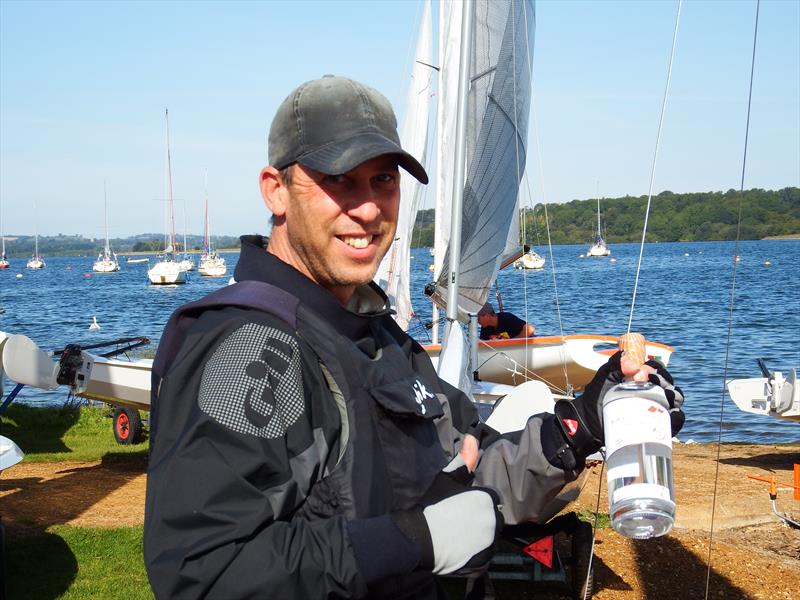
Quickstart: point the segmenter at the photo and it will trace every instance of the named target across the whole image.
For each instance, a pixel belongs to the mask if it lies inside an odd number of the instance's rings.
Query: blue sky
[[[103,180],[107,181],[111,236],[162,231],[165,192],[164,108],[169,107],[176,219],[182,224],[185,204],[189,233],[202,232],[203,172],[207,170],[213,230],[229,235],[267,230],[268,215],[259,197],[256,176],[267,160],[266,135],[275,108],[295,85],[326,73],[345,74],[380,89],[391,99],[400,117],[420,6],[415,1],[303,2],[22,2],[0,1],[0,196],[5,234],[67,234],[102,235]],[[534,183],[534,200],[552,202],[647,193],[677,2],[598,2],[538,2],[534,70],[537,130],[531,129],[529,174],[538,182],[537,142],[542,151],[542,186]],[[684,2],[672,79],[654,189],[687,192],[738,189],[740,183],[755,6],[751,1]],[[761,7],[745,188],[800,186],[800,1],[764,0]]]

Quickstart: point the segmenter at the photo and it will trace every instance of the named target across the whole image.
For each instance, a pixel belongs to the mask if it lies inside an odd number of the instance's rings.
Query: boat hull
[[[793,369],[788,380],[779,379],[781,384],[777,393],[775,389],[776,385],[775,379],[770,380],[765,377],[729,380],[725,382],[729,395],[739,409],[745,412],[800,422],[800,387],[797,382],[796,373]]]
[[[125,361],[94,356],[90,376],[85,390],[76,394],[81,397],[105,402],[115,405],[126,406],[140,410],[150,410],[150,399],[152,360],[148,359],[141,359],[133,361]]]
[[[120,270],[119,264],[115,261],[98,261],[93,264],[93,271],[99,273],[107,273],[116,272]]]
[[[577,333],[576,335],[480,341],[478,345],[478,376],[480,380],[509,385],[518,385],[526,381],[535,380],[544,382],[549,388],[557,393],[567,393],[570,388],[575,391],[582,390],[598,370],[618,348],[618,337]],[[647,340],[646,345],[647,359],[654,358],[666,365],[673,351],[672,347]],[[438,360],[440,345],[423,346],[433,360]]]
[[[186,271],[181,268],[179,263],[170,261],[156,263],[147,273],[150,283],[154,285],[169,285],[182,284],[186,282]]]
[[[591,247],[588,251],[586,256],[593,257],[605,257],[611,254],[610,250],[607,246],[603,245],[596,244]]]

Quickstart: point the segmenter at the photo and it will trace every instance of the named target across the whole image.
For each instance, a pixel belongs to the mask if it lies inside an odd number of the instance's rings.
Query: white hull
[[[529,269],[534,270],[543,269],[545,265],[545,258],[534,252],[529,252],[524,254],[521,258],[514,263],[514,267],[518,269]]]
[[[786,379],[780,372],[772,372],[770,378],[765,377],[744,379],[728,380],[726,386],[732,399],[739,409],[745,412],[800,422],[800,384],[797,380],[796,370],[792,369]]]
[[[587,256],[592,257],[602,257],[609,256],[611,253],[610,249],[604,244],[595,244],[587,251]]]
[[[478,347],[478,376],[483,381],[511,385],[518,385],[526,381],[541,381],[558,393],[567,393],[569,384],[575,392],[582,390],[600,368],[617,349],[617,337],[587,334],[577,334],[561,337],[557,336],[480,341]],[[655,358],[666,365],[674,349],[664,344],[648,341],[646,345],[647,359]],[[434,361],[438,360],[440,345],[423,346]]]
[[[2,259],[1,261],[0,259],[0,269],[10,268],[10,262],[6,260]]]
[[[43,259],[34,257],[29,260],[26,265],[28,269],[40,269],[45,268],[46,264]]]
[[[186,271],[181,268],[179,263],[174,261],[159,261],[147,272],[150,283],[154,285],[167,285],[182,284],[186,282]]]
[[[227,269],[225,261],[223,258],[216,256],[205,256],[201,258],[198,270],[200,275],[211,277],[221,277],[226,275]]]
[[[83,352],[78,380],[69,386],[75,394],[84,398],[106,402],[110,404],[127,406],[141,410],[150,410],[150,396],[152,359],[141,359],[130,361],[106,358]],[[12,381],[44,389],[56,389],[58,385],[55,380],[59,363],[42,351],[30,340],[24,336],[10,336],[0,331],[0,374],[4,371]]]
[[[133,263],[140,263],[149,262],[149,258],[137,258],[131,259],[133,258],[128,258],[126,262],[130,264]]]
[[[190,260],[186,259],[179,262],[179,265],[181,270],[186,272],[194,270],[194,263]]]
[[[100,273],[109,273],[121,270],[117,261],[112,259],[113,260],[101,260],[93,262],[93,271]]]

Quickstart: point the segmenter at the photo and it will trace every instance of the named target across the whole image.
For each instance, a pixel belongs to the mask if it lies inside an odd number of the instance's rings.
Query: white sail
[[[411,176],[403,176],[401,182],[401,202],[398,220],[396,239],[381,263],[374,279],[389,296],[396,311],[395,319],[402,328],[406,329],[413,314],[413,309],[410,296],[410,250],[414,224],[424,189],[423,185]],[[402,147],[424,165],[427,161],[428,125],[435,70],[432,66],[432,29],[430,0],[424,3],[411,79],[406,98],[406,109],[400,133]]]
[[[472,46],[469,58],[469,92],[466,137],[466,181],[463,188],[461,255],[459,270],[459,307],[463,313],[475,313],[485,302],[500,265],[516,214],[518,191],[526,160],[527,136],[531,91],[531,67],[535,18],[532,0],[479,0],[473,4]],[[455,35],[447,35],[439,100],[446,106],[453,106],[447,62],[456,45]],[[435,301],[445,304],[448,274],[439,271]],[[454,136],[440,130],[441,156],[453,155],[447,145]],[[446,189],[452,186],[447,173],[441,173],[439,198],[447,198]],[[454,19],[463,4],[444,2],[443,11]],[[440,122],[446,129],[455,118],[440,111]],[[458,24],[453,21],[448,30],[458,30]]]

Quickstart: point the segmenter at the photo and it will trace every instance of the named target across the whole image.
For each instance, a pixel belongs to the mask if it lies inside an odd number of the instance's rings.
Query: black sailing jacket
[[[377,287],[359,288],[350,307],[342,307],[332,295],[264,250],[266,239],[242,238],[242,253],[234,275],[248,293],[226,290],[221,295],[236,300],[179,308],[164,333],[155,362],[145,525],[145,560],[152,587],[158,598],[435,598],[439,593],[433,575],[417,568],[417,548],[392,525],[388,512],[413,507],[438,471],[457,453],[465,433],[472,432],[485,439],[474,408],[463,394],[438,378],[424,350],[396,326]],[[485,443],[476,482],[499,490],[508,523],[537,518],[538,509],[564,485],[565,475],[541,457],[545,417],[532,417],[526,430]],[[268,302],[240,300],[264,288]],[[264,283],[279,289],[274,295]]]

